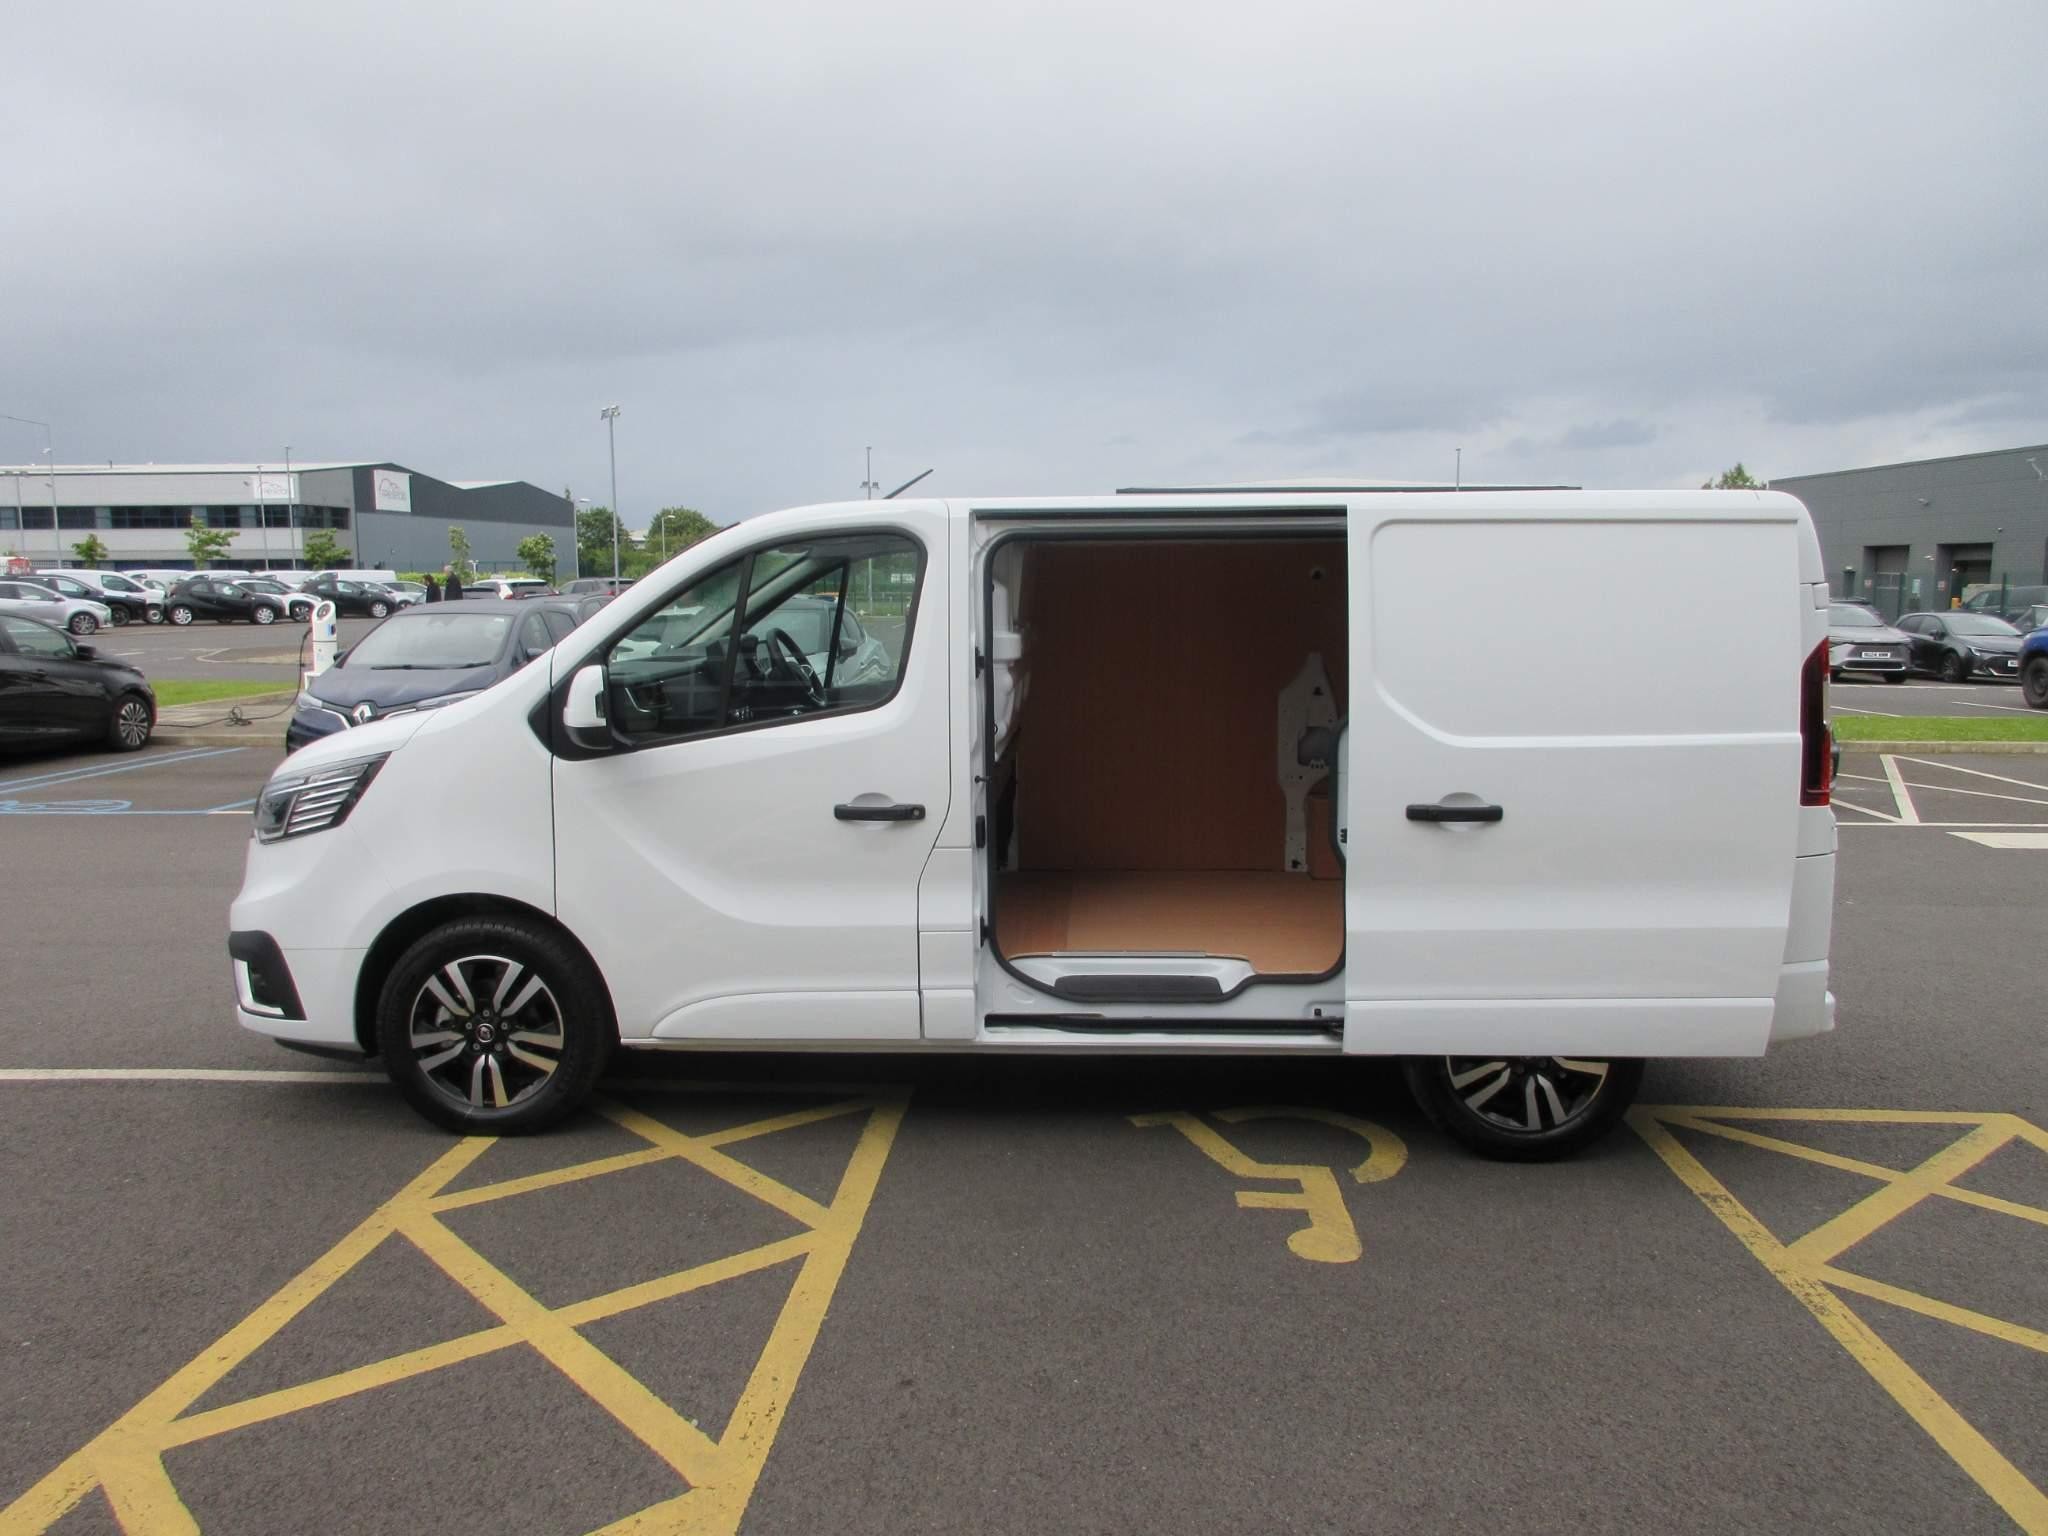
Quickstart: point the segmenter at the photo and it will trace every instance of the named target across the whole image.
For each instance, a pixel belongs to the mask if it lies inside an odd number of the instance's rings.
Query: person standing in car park
[[[442,592],[438,580],[434,574],[430,572],[425,575],[424,585],[426,589],[424,601],[428,603],[434,603],[442,600]]]
[[[445,586],[445,598],[449,601],[460,601],[464,595],[461,579],[459,574],[452,565],[448,570],[447,580]]]

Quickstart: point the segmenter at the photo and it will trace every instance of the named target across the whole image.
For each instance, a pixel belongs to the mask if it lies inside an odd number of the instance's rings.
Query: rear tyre
[[[97,619],[91,613],[79,612],[71,617],[67,626],[72,634],[80,636],[89,635],[96,632],[99,627]]]
[[[166,621],[163,609],[159,606],[151,605],[145,609],[145,620],[148,625],[161,625]]]
[[[193,622],[194,616],[193,610],[183,605],[174,605],[167,610],[167,616],[170,623],[175,626],[181,627],[188,626]]]
[[[259,605],[253,611],[253,618],[255,623],[261,626],[267,626],[272,624],[276,621],[277,615],[276,610],[266,605]]]
[[[153,732],[155,715],[150,701],[138,693],[123,693],[115,702],[109,725],[108,737],[110,745],[117,751],[136,751],[147,745]]]
[[[517,1134],[540,1130],[569,1114],[587,1097],[609,1059],[617,1035],[604,982],[589,960],[560,934],[523,918],[462,918],[429,932],[407,950],[385,979],[377,1008],[377,1037],[386,1070],[411,1105],[436,1125],[464,1134]]]
[[[1611,1132],[1636,1096],[1644,1068],[1640,1060],[1603,1061],[1572,1057],[1419,1057],[1407,1063],[1406,1074],[1411,1093],[1432,1123],[1470,1149],[1490,1158],[1515,1161],[1545,1161],[1569,1156]]]
[[[1939,680],[1949,684],[1959,684],[1967,679],[1969,672],[1968,666],[1960,656],[1950,653],[1943,657],[1938,670]]]
[[[2028,660],[2021,676],[2021,686],[2025,702],[2032,707],[2039,709],[2048,709],[2048,655],[2036,655]]]
[[[117,628],[122,627],[130,622],[130,613],[123,607],[112,607],[111,612],[111,626]]]

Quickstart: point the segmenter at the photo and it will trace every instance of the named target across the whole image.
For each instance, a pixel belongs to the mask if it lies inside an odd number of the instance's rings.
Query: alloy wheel
[[[122,746],[131,750],[140,748],[148,742],[153,722],[149,708],[142,700],[130,697],[122,701],[115,714],[115,730]]]
[[[1509,1133],[1536,1134],[1568,1125],[1591,1111],[1608,1082],[1609,1063],[1565,1057],[1447,1057],[1446,1062],[1448,1086],[1466,1109],[1486,1122]]]
[[[276,616],[275,610],[266,605],[258,605],[253,612],[254,621],[260,625],[268,625],[274,623]]]
[[[169,609],[168,618],[172,624],[181,627],[189,625],[193,620],[193,612],[187,607],[180,606]]]
[[[89,613],[81,612],[73,616],[67,626],[74,635],[88,635],[94,633],[99,626],[96,618]]]
[[[501,956],[473,955],[450,961],[428,977],[413,1001],[408,1018],[408,1042],[418,1069],[435,1091],[467,1109],[504,1109],[540,1093],[558,1068],[567,1039],[561,1007],[544,979],[524,963]]]

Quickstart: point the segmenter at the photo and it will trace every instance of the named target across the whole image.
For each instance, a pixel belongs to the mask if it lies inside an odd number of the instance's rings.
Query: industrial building
[[[1800,497],[1814,517],[1833,594],[1873,600],[1889,617],[1914,609],[1945,609],[1987,587],[2048,584],[2048,443],[1948,457],[1774,479],[1771,487]]]
[[[327,529],[359,568],[438,571],[450,561],[449,528],[463,528],[476,566],[483,571],[516,569],[518,543],[537,533],[549,534],[562,558],[575,559],[573,504],[562,496],[521,481],[444,481],[385,460],[294,464],[0,466],[0,560],[15,553],[40,566],[81,564],[73,546],[94,534],[107,552],[103,567],[189,569],[194,563],[185,537],[196,516],[208,527],[230,531],[234,542],[215,565],[252,570],[302,568],[306,533]]]

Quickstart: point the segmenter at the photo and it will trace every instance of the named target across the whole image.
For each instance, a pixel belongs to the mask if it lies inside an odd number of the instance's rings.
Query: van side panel
[[[1675,493],[1591,495],[1473,495],[1420,516],[1381,497],[1352,503],[1353,685],[1348,749],[1346,1049],[1754,1055],[1766,1047],[1785,951],[1799,812],[1798,678],[1807,594],[1800,582],[1802,516],[1791,498]],[[1498,805],[1499,821],[1446,823],[1412,818],[1434,806]],[[1695,600],[1645,599],[1657,590],[1699,594]]]

